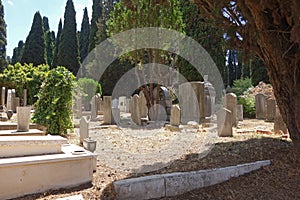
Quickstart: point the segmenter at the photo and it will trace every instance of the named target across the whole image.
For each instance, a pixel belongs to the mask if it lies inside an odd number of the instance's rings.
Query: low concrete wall
[[[190,172],[174,173],[158,175],[129,179],[122,180],[114,182],[114,186],[117,197],[117,199],[127,200],[128,199],[147,199],[167,197],[179,195],[195,189],[209,186],[223,182],[228,180],[232,177],[237,177],[241,175],[245,174],[258,169],[264,166],[270,165],[271,161],[267,160],[239,165],[214,169],[196,171]]]
[[[73,145],[63,145],[62,150],[63,148],[64,153],[54,155],[34,156],[0,159],[0,186],[1,190],[0,195],[0,199],[8,199],[23,196],[27,194],[38,193],[61,188],[66,188],[75,186],[90,182],[92,181],[93,174],[94,154],[84,150],[83,148]]]

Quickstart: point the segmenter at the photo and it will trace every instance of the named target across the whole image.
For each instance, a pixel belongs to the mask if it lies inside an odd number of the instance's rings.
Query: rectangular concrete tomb
[[[50,190],[72,187],[91,182],[93,175],[93,164],[95,158],[93,154],[76,145],[62,145],[62,153],[58,154],[45,155],[8,158],[0,159],[0,186],[1,190],[0,195],[0,199],[7,199],[14,198],[34,193],[41,193]]]
[[[34,155],[51,154],[60,153],[62,152],[61,147],[62,144],[67,144],[67,139],[60,136],[1,136],[0,139],[0,158],[27,156]]]

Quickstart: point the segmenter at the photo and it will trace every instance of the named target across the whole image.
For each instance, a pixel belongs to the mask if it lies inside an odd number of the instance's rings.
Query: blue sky
[[[32,23],[35,12],[40,11],[41,15],[48,17],[51,30],[54,30],[57,34],[57,29],[60,17],[63,21],[63,18],[65,7],[67,0],[2,0],[4,7],[5,19],[7,26],[7,55],[12,57],[13,53],[13,49],[17,46],[19,41],[22,40],[25,42],[27,36],[31,28]],[[92,9],[92,0],[73,0],[76,12],[77,28],[79,31],[80,29],[83,13],[83,9],[87,6],[90,19],[91,19]]]

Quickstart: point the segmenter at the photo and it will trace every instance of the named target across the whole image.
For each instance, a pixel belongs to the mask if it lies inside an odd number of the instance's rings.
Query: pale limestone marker
[[[148,114],[147,101],[143,91],[142,90],[139,94],[139,96],[140,100],[139,98],[140,107],[141,117],[143,118],[147,117]]]
[[[231,118],[232,122],[232,125],[235,126],[237,125],[237,112],[236,108],[237,102],[237,96],[233,93],[229,93],[227,94],[226,94],[225,98],[224,107],[229,110],[231,111],[232,119]]]
[[[23,92],[23,106],[27,106],[27,89],[24,89]]]
[[[238,104],[236,108],[237,112],[237,120],[239,121],[243,121],[243,105],[242,104]]]
[[[276,114],[276,103],[275,99],[268,99],[266,102],[266,121],[272,122],[273,121],[274,121]]]
[[[178,105],[173,105],[171,109],[170,124],[173,126],[179,126],[180,124],[180,118],[181,120],[180,113],[181,111]]]
[[[136,94],[131,98],[130,103],[130,108],[131,118],[132,120],[135,124],[140,126],[142,124],[141,121],[140,103],[139,100],[140,102],[139,96]]]
[[[80,143],[82,144],[84,139],[89,137],[89,122],[85,116],[82,116],[80,120],[80,127],[79,131],[80,137]]]
[[[95,104],[97,104],[96,100],[96,96],[93,96],[91,102],[91,121],[97,121],[97,105]]]
[[[14,111],[12,112],[16,112],[16,108],[15,101],[16,93],[15,89],[12,89],[11,92],[11,96],[12,100],[11,103],[12,101],[11,106],[12,109],[10,109]]]
[[[2,87],[1,100],[2,105],[4,106],[5,104],[5,87]]]
[[[103,121],[104,119],[104,124],[109,124],[109,125],[113,123],[112,112],[112,97],[110,96],[104,96],[103,99],[103,110],[104,114]]]
[[[31,115],[31,107],[17,107],[17,131],[20,132],[28,132],[29,130],[29,126]]]
[[[217,113],[217,122],[218,132],[218,136],[223,137],[231,137],[233,133],[232,128],[232,115],[231,111],[225,108],[221,108]]]
[[[283,132],[281,133],[285,134],[288,134],[288,130],[286,125],[285,122],[284,122],[279,110],[277,106],[276,109],[276,114],[274,122],[274,132],[277,133]]]
[[[7,94],[7,110],[12,110],[13,99],[12,98],[12,90],[10,89],[8,89]]]
[[[120,109],[118,108],[112,108],[112,111],[113,121],[115,124],[119,124],[120,120],[121,120],[120,113]]]
[[[120,112],[126,112],[125,103],[126,105],[126,96],[123,96],[119,97],[119,103],[118,107],[120,110]]]
[[[256,118],[259,119],[265,119],[266,115],[265,101],[266,97],[264,94],[259,93],[259,94],[256,95],[255,98],[256,115]]]

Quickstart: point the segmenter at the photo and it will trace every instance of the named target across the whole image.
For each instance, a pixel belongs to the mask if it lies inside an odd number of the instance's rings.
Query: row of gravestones
[[[20,98],[18,97],[16,97],[16,93],[15,89],[7,89],[7,96],[6,93],[6,88],[4,87],[2,87],[1,94],[1,105],[6,107],[7,110],[13,110],[11,111],[16,112],[16,109],[19,105],[20,107]],[[27,104],[27,91],[28,90],[24,89],[23,100],[23,106],[26,106]],[[6,98],[6,102],[5,100]]]

